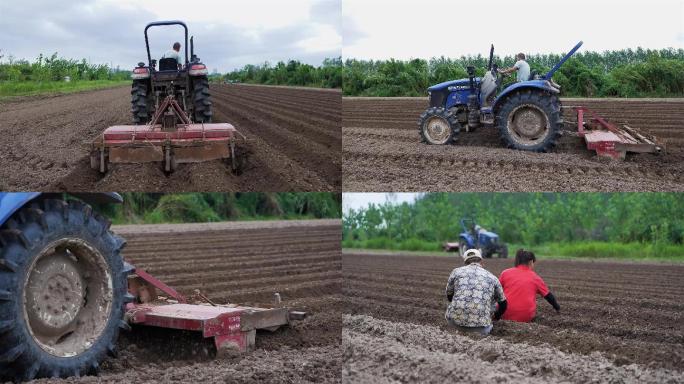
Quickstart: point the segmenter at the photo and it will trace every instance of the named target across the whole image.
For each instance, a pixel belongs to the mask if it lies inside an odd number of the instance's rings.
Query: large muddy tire
[[[202,76],[203,77],[193,78],[193,106],[194,122],[199,123],[211,123],[212,119],[212,104],[209,91],[209,83],[207,78]]]
[[[498,257],[501,258],[508,258],[508,249],[507,245],[502,245],[500,249],[499,248]]]
[[[421,114],[418,123],[422,142],[434,145],[453,144],[457,138],[460,131],[460,124],[455,113],[451,110],[447,110],[441,107],[431,107]]]
[[[64,377],[97,373],[100,363],[108,355],[114,355],[119,329],[128,327],[123,318],[125,303],[134,299],[127,291],[127,276],[131,268],[124,263],[120,253],[125,241],[111,232],[106,219],[92,212],[91,207],[79,201],[47,199],[30,203],[12,216],[0,229],[0,379],[25,380],[42,377]]]
[[[562,124],[560,102],[557,96],[544,91],[527,89],[514,94],[506,98],[496,114],[497,124],[502,141],[509,148],[538,152],[547,152],[553,148],[561,134]]]
[[[137,125],[143,125],[149,123],[151,116],[152,105],[151,104],[151,95],[150,95],[147,82],[138,80],[133,82],[131,92],[131,102],[132,106],[131,108],[133,123]]]

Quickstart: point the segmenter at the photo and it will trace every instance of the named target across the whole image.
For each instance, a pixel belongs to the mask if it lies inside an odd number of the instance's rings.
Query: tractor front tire
[[[107,354],[114,355],[119,328],[127,328],[127,324],[123,319],[125,303],[132,301],[133,297],[127,293],[127,275],[132,268],[123,262],[120,252],[126,241],[109,231],[109,222],[101,216],[92,212],[91,207],[79,201],[66,201],[55,199],[47,199],[32,202],[18,211],[0,227],[0,380],[5,379],[20,381],[43,377],[63,378],[97,373],[101,362]]]
[[[202,76],[193,79],[193,101],[194,123],[211,123],[212,119],[212,104],[209,91],[209,83],[207,77]]]
[[[544,91],[527,89],[516,93],[506,98],[496,113],[497,124],[502,141],[509,148],[537,152],[547,152],[553,148],[561,134],[562,124],[560,102],[556,95]]]
[[[421,114],[418,123],[422,142],[429,144],[436,145],[453,144],[457,138],[461,128],[457,116],[453,111],[440,107],[431,107]]]
[[[467,249],[467,244],[463,241],[459,241],[459,256],[462,257],[463,257]]]
[[[137,80],[133,82],[131,92],[131,102],[132,106],[131,109],[134,125],[145,125],[151,120],[151,111],[152,107],[150,99],[149,89],[147,81]]]

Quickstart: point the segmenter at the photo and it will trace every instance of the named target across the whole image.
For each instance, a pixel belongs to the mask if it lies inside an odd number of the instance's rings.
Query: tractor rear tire
[[[461,127],[456,114],[451,110],[447,110],[441,107],[431,107],[421,114],[418,123],[421,140],[424,143],[435,145],[453,144],[456,140],[460,131]]]
[[[507,245],[502,245],[498,253],[499,258],[508,258],[508,249]]]
[[[553,148],[561,134],[562,124],[560,101],[556,95],[543,91],[527,89],[516,93],[506,98],[496,114],[497,124],[502,141],[509,148],[537,152],[547,152]]]
[[[138,80],[133,82],[131,92],[131,98],[133,123],[137,125],[144,125],[150,122],[151,116],[151,111],[152,107],[150,99],[149,89],[147,82]]]
[[[202,76],[193,79],[193,101],[194,123],[211,123],[212,119],[212,104],[209,91],[209,83],[207,77]]]
[[[119,329],[129,327],[123,319],[125,303],[132,301],[133,297],[127,293],[127,275],[132,268],[122,260],[120,252],[126,241],[109,231],[109,222],[101,216],[92,212],[91,207],[79,201],[66,201],[54,199],[45,199],[32,202],[14,214],[0,229],[0,382],[4,379],[20,381],[43,377],[61,378],[97,373],[101,362],[107,354],[114,355]]]

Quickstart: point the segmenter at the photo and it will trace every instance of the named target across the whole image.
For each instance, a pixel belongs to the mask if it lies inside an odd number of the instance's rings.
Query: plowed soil
[[[343,98],[343,190],[350,191],[577,191],[684,191],[684,99],[563,99],[565,127],[557,147],[550,153],[533,153],[503,148],[495,128],[481,127],[474,132],[461,132],[455,145],[435,146],[420,143],[417,120],[427,106],[427,98]],[[625,162],[618,162],[598,159],[594,152],[590,152],[576,134],[576,117],[571,107],[580,105],[588,107],[616,124],[627,124],[666,140],[667,154],[629,154]]]
[[[342,314],[340,310],[341,294],[341,258],[340,249],[341,225],[339,219],[256,223],[231,223],[147,226],[114,226],[112,230],[128,239],[123,257],[188,296],[193,296],[195,288],[216,303],[234,303],[246,305],[272,304],[275,291],[280,293],[283,305],[309,313],[307,318],[274,332],[258,331],[256,338],[256,350],[239,357],[216,359],[213,344],[198,334],[145,327],[134,328],[130,333],[122,332],[119,343],[119,358],[105,360],[100,377],[71,378],[66,380],[42,380],[49,383],[70,382],[164,383],[169,382],[216,383],[250,383],[339,382],[341,370],[341,340]]]
[[[341,91],[335,90],[211,84],[215,122],[229,122],[248,139],[240,143],[240,147],[249,154],[247,165],[241,177],[231,174],[225,163],[220,161],[180,165],[175,173],[166,176],[159,164],[115,164],[105,177],[89,167],[90,143],[110,125],[131,124],[130,109],[130,87],[123,87],[50,97],[26,98],[0,103],[0,177],[0,190],[139,191],[324,191],[339,190],[341,183]]]
[[[447,305],[444,290],[449,273],[463,262],[454,257],[408,256],[347,253],[342,255],[346,314],[343,337],[344,376],[351,382],[379,382],[420,380],[426,382],[465,381],[494,382],[506,379],[517,382],[684,382],[684,306],[679,298],[684,294],[684,265],[551,260],[540,260],[535,268],[561,304],[561,313],[557,314],[542,298],[537,301],[537,318],[533,323],[496,322],[491,336],[483,339],[462,335],[445,324],[444,313]],[[496,275],[513,264],[511,259],[485,260],[484,267]]]

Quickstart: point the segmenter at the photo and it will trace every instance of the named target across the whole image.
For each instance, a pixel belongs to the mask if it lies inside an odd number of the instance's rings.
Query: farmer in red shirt
[[[534,272],[534,265],[536,261],[534,253],[530,251],[520,249],[516,252],[515,263],[515,268],[510,268],[503,271],[499,278],[501,284],[508,302],[508,306],[506,311],[503,315],[503,319],[521,322],[528,322],[532,321],[536,314],[536,293],[545,298],[553,307],[559,313],[560,307],[552,293],[549,290],[542,278]]]

